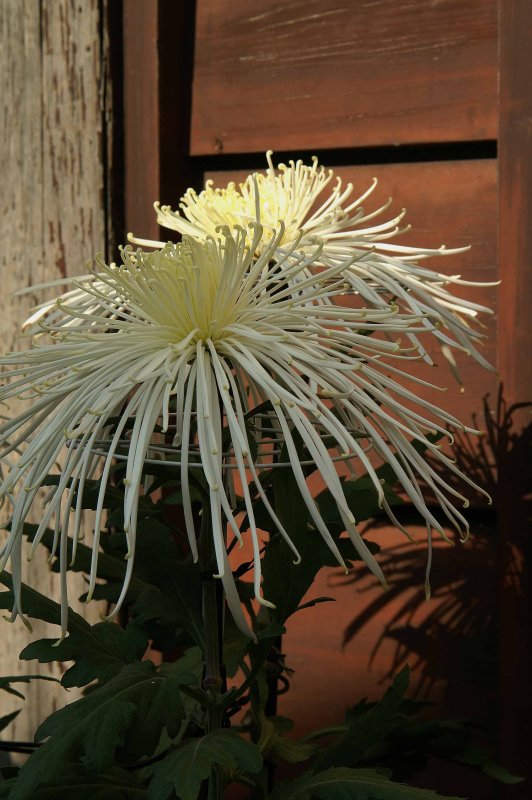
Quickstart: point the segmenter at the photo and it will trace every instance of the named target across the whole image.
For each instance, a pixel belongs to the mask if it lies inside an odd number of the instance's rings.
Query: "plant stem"
[[[203,688],[212,698],[213,704],[207,708],[206,721],[206,731],[210,733],[221,726],[222,718],[221,709],[217,702],[219,700],[222,681],[220,663],[219,630],[218,617],[219,613],[218,604],[218,594],[216,582],[212,575],[202,578],[202,611],[204,624],[205,646],[205,670],[203,682]]]
[[[210,701],[205,710],[205,733],[212,733],[222,726],[223,710],[220,703],[221,692],[223,685],[222,671],[223,649],[223,624],[224,602],[221,584],[214,576],[216,569],[216,560],[212,533],[210,509],[207,502],[203,504],[201,530],[198,543],[199,561],[202,580],[202,611],[204,630],[204,670],[203,687]],[[221,800],[223,796],[223,786],[220,769],[213,765],[205,795],[205,800]]]

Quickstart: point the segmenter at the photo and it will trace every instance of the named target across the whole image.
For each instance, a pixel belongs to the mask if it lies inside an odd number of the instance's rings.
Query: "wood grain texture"
[[[125,86],[124,101],[125,129],[128,133],[134,131],[134,135],[127,135],[125,139],[125,211],[126,227],[147,237],[156,236],[156,225],[153,210],[153,202],[159,198],[160,170],[159,147],[159,100],[158,96],[159,72],[157,41],[158,19],[158,0],[129,0],[124,6],[124,82]]]
[[[196,32],[191,154],[254,152],[267,149],[292,150],[429,142],[492,139],[496,138],[497,56],[497,0],[444,0],[422,3],[417,0],[289,0],[259,0],[251,4],[245,0],[198,0]]]
[[[2,150],[2,212],[0,218],[2,249],[1,276],[2,285],[1,310],[2,349],[8,351],[25,345],[18,338],[19,325],[31,305],[39,299],[35,294],[13,301],[11,292],[35,283],[85,271],[86,262],[107,248],[104,197],[105,174],[102,141],[102,83],[104,79],[104,55],[101,44],[101,26],[106,4],[93,0],[81,3],[70,0],[8,0],[0,4],[0,71],[3,81],[1,110]],[[51,684],[35,682],[25,693],[27,697],[23,712],[3,735],[20,740],[31,740],[38,723],[57,705],[66,701],[64,690],[50,688]],[[19,621],[12,626],[2,621],[2,648],[0,652],[0,675],[28,672],[59,673],[46,665],[18,662],[17,655],[28,642],[28,633]],[[25,579],[47,596],[58,596],[58,587],[42,553],[25,569]],[[34,637],[56,635],[57,628],[36,623]],[[69,581],[73,600],[83,592],[83,581],[75,576]],[[12,710],[2,697],[2,714]],[[98,617],[94,607],[92,618]]]
[[[188,186],[198,182],[194,167],[188,158],[192,77],[192,54],[194,43],[194,3],[182,2],[170,3],[163,0],[127,0],[123,6],[124,62],[124,97],[125,217],[127,230],[144,237],[158,235],[153,206],[153,202],[174,203]]]
[[[502,540],[501,555],[501,610],[500,643],[501,749],[505,764],[528,779],[524,784],[506,789],[503,797],[522,800],[529,797],[532,766],[530,755],[530,721],[532,717],[532,692],[529,687],[532,670],[532,574],[530,521],[531,517],[532,375],[532,328],[531,324],[532,288],[532,97],[529,78],[532,73],[532,5],[514,0],[505,0],[501,5],[501,40],[499,202],[499,238],[501,269],[499,365],[504,399],[509,412],[508,425],[502,432],[500,443],[499,527]]]
[[[395,204],[386,212],[387,218],[403,207],[407,209],[406,219],[413,229],[400,237],[401,243],[418,246],[437,247],[444,243],[449,247],[471,246],[471,250],[465,253],[431,260],[428,265],[447,274],[462,274],[465,278],[482,282],[498,281],[496,246],[497,163],[491,160],[398,164],[334,168],[336,173],[355,186],[354,196],[362,194],[376,174],[380,182],[374,193],[363,205],[367,211],[378,207],[391,195]],[[455,354],[465,385],[465,393],[461,393],[437,348],[432,346],[430,351],[440,369],[412,367],[412,371],[441,386],[448,386],[446,394],[423,389],[423,398],[442,406],[468,424],[474,422],[482,428],[486,427],[483,417],[483,396],[490,395],[494,404],[498,382],[496,375],[486,370],[462,353]],[[492,364],[496,364],[497,315],[485,318],[487,338],[483,353]],[[463,294],[496,311],[496,287],[460,289]],[[246,173],[210,172],[204,177],[213,179],[216,185],[224,185],[230,180],[241,180]]]

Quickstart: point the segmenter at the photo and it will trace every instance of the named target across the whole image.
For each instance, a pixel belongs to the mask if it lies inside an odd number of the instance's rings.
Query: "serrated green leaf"
[[[52,714],[38,729],[36,735],[37,740],[47,739],[23,766],[10,796],[10,800],[32,800],[36,787],[57,779],[63,772],[66,765],[81,758],[87,767],[96,772],[104,772],[113,762],[117,749],[122,745],[128,747],[127,736],[129,729],[135,728],[134,742],[140,745],[136,756],[150,756],[154,751],[165,728],[171,737],[178,732],[184,714],[179,689],[186,679],[184,675],[172,678],[157,670],[150,661],[128,665],[117,675],[87,695]],[[196,677],[190,674],[189,679],[193,683]],[[140,729],[142,737],[137,734]]]
[[[147,793],[147,789],[125,770],[115,769],[104,775],[96,775],[81,765],[65,768],[64,774],[46,786],[36,789],[33,795],[33,800],[89,800],[145,800]],[[7,797],[10,790],[16,785],[17,779],[12,777],[4,784],[0,784],[0,798]]]
[[[275,468],[272,472],[273,501],[276,512],[301,556],[301,562],[294,565],[294,555],[281,536],[273,534],[266,546],[262,566],[264,596],[277,607],[271,612],[274,619],[283,624],[299,607],[304,596],[312,584],[318,571],[324,566],[338,566],[337,560],[318,531],[311,527],[309,512],[301,494],[292,470]],[[358,560],[357,552],[349,540],[339,540],[341,529],[335,530],[331,527],[331,532],[335,538],[344,558],[348,560]],[[367,542],[369,548],[374,551],[378,549],[376,545]],[[302,456],[302,442],[298,442],[298,450]],[[286,454],[281,454],[281,458],[288,458]]]
[[[165,727],[167,738],[171,739],[185,732],[181,728],[181,721],[190,718],[193,712],[199,713],[198,704],[187,696],[185,690],[191,685],[200,685],[203,667],[202,654],[198,647],[188,649],[176,662],[160,665],[157,674],[167,680],[165,689],[156,693],[152,696],[147,695],[141,698],[137,708],[137,717],[140,724],[133,725],[128,732],[124,744],[120,750],[120,760],[129,763],[136,763],[145,755],[150,755],[146,751],[147,746],[153,753],[157,745],[161,728],[160,720],[169,719]],[[156,731],[152,747],[146,739]],[[169,718],[169,711],[173,707],[176,720]],[[182,697],[179,688],[183,687]]]
[[[148,790],[148,800],[168,800],[174,791],[181,800],[196,800],[203,781],[209,777],[213,764],[225,768],[255,774],[262,768],[262,758],[256,746],[241,737],[233,731],[225,729],[219,729],[201,738],[191,740],[168,755],[160,762],[150,767],[149,770],[153,777]]]
[[[432,755],[444,760],[456,762],[478,770],[502,783],[511,784],[522,782],[522,778],[511,773],[504,767],[496,762],[489,751],[475,742],[471,728],[468,724],[459,721],[439,720],[431,720],[419,723],[411,723],[395,733],[392,747],[397,745],[407,750]]]
[[[479,769],[485,774],[501,783],[509,785],[515,784],[523,782],[524,778],[513,774],[503,766],[494,761],[492,757],[485,749],[469,743],[463,750],[455,755],[455,760],[459,763],[475,768]]]
[[[46,596],[26,585],[22,583],[22,606],[26,615],[54,624],[60,625],[60,605]],[[0,592],[0,609],[6,609],[11,610],[14,601],[14,597],[12,591],[12,579],[10,574],[4,571],[0,575],[0,583],[9,589],[5,592]],[[70,612],[74,625],[78,619],[87,624],[81,617],[73,612]]]
[[[290,763],[298,763],[306,761],[315,754],[318,746],[307,742],[297,740],[286,735],[292,728],[294,724],[292,720],[281,716],[274,716],[266,717],[262,711],[257,716],[261,731],[258,745],[261,752],[271,761],[276,762],[280,760]]]
[[[202,644],[201,587],[198,565],[194,564],[191,558],[182,559],[169,526],[156,519],[151,518],[138,521],[136,548],[133,579],[128,597],[131,615],[140,626],[144,627],[146,623],[157,621],[164,625],[186,631],[196,643]],[[112,554],[115,558],[125,551],[125,539],[123,534],[114,534],[106,537],[105,544],[108,553]],[[122,577],[119,583],[109,583],[102,589],[106,598],[113,598],[112,586],[121,587]]]
[[[152,621],[157,621],[164,625],[185,630],[197,644],[202,644],[201,585],[199,578],[199,567],[189,559],[183,559],[167,525],[156,519],[142,519],[138,522],[134,572],[126,600],[130,605],[131,614],[142,628]],[[99,555],[98,574],[106,583],[96,587],[94,598],[104,598],[111,601],[116,600],[121,590],[124,574],[124,559],[126,543],[124,533],[102,535],[101,543],[105,551]],[[92,555],[92,550],[80,542],[73,568],[78,571],[89,572]],[[52,547],[53,535],[52,531],[45,533],[44,542],[48,547]],[[43,609],[39,606],[34,616],[39,616]],[[10,603],[2,607],[12,607]]]
[[[170,530],[166,525],[151,520],[142,522],[139,526],[136,548],[135,575],[150,586],[135,600],[130,610],[134,619],[140,624],[150,620],[155,620],[178,629],[185,629],[197,644],[201,645],[203,641],[203,628],[201,606],[201,584],[199,566],[193,563],[191,558],[185,560],[180,557],[179,552]]]
[[[264,596],[276,606],[271,613],[275,620],[282,624],[298,609],[304,596],[311,587],[316,576],[321,568],[338,566],[336,559],[317,530],[312,529],[286,528],[301,555],[301,562],[294,565],[294,555],[280,535],[274,535],[266,545],[262,566]],[[357,554],[350,540],[337,540],[340,550],[346,560],[358,560]],[[371,542],[365,541],[371,552],[377,552],[379,547]]]
[[[116,555],[100,551],[98,559],[98,574],[101,579],[122,583],[125,571],[125,563],[122,554]],[[72,564],[72,540],[69,536],[67,543],[67,559],[70,571],[90,573],[92,557],[92,548],[78,541],[76,552],[76,558]],[[53,546],[54,534],[53,530],[47,529],[41,540],[42,545],[51,552]],[[31,542],[37,529],[36,525],[28,523],[24,525],[24,533]],[[57,557],[52,564],[52,571],[59,572],[59,561]],[[110,535],[106,532],[102,532],[100,538],[101,543],[105,546],[106,540]],[[135,577],[131,583],[135,585]]]
[[[27,660],[36,658],[42,663],[73,660],[77,663],[63,675],[62,684],[66,687],[83,686],[97,679],[104,681],[117,672],[125,665],[142,657],[147,645],[147,640],[143,632],[133,625],[124,630],[116,624],[103,622],[93,626],[69,608],[67,625],[69,636],[58,645],[56,639],[42,639],[28,645],[21,653],[21,657]],[[60,605],[46,596],[23,584],[22,589],[22,605],[28,616],[41,619],[59,625],[61,616]],[[13,601],[12,591],[0,593],[0,608],[11,608]],[[11,587],[11,577],[6,573],[2,573],[0,580],[4,585]]]
[[[148,645],[147,637],[137,626],[130,624],[125,630],[115,623],[102,622],[92,626],[78,626],[58,645],[56,639],[41,639],[31,643],[20,653],[20,658],[26,660],[37,659],[41,664],[56,661],[76,661],[64,674],[60,683],[66,688],[85,686],[95,680],[103,683],[121,670],[123,666],[141,659]]]
[[[259,643],[263,642],[269,639],[274,639],[281,636],[286,632],[286,628],[279,622],[274,621],[265,626],[267,627],[257,628],[256,633],[256,638]]]
[[[380,701],[373,704],[363,713],[357,713],[348,718],[349,728],[331,745],[323,750],[318,759],[314,768],[316,772],[332,767],[351,767],[371,757],[373,749],[381,744],[382,740],[401,723],[404,717],[401,712],[401,706],[409,681],[409,670],[406,666],[395,678],[391,686]]]
[[[414,718],[433,704],[404,698],[403,694],[407,687],[407,675],[404,671],[398,675],[382,700],[370,703],[363,700],[346,712],[346,724],[317,731],[308,736],[307,740],[334,735],[339,737],[333,745],[324,750],[316,766],[317,770],[337,766],[355,766],[372,767],[389,770],[397,781],[407,781],[425,767],[430,756],[446,761],[467,765],[503,783],[517,783],[523,780],[497,763],[486,749],[475,742],[475,728],[466,722],[432,719],[419,720]]]
[[[268,800],[438,800],[460,800],[460,798],[441,795],[431,789],[422,789],[393,782],[386,776],[373,770],[340,768],[333,768],[317,774],[307,773],[296,780],[279,784],[268,797]]]
[[[124,501],[124,492],[121,483],[113,484],[107,483],[102,502],[102,508],[112,510],[123,507]],[[97,508],[101,484],[99,480],[93,479],[86,479],[84,483],[82,499],[81,500],[81,508],[93,510]],[[155,509],[155,505],[148,495],[141,495],[139,498],[138,510],[139,516],[143,516],[153,513]],[[61,475],[48,475],[42,482],[42,486],[53,485],[57,485],[61,479]],[[77,497],[77,492],[74,493],[74,503],[76,503]],[[66,484],[66,488],[70,488],[71,480]]]
[[[19,771],[19,767],[7,766],[2,766],[0,769],[0,798],[6,797],[9,791],[9,787],[14,781]]]
[[[292,469],[273,469],[272,484],[275,510],[281,521],[288,532],[306,530],[310,519],[309,511],[301,493]],[[280,456],[280,461],[289,461],[286,445],[283,446]],[[301,443],[296,441],[298,452],[301,456]]]
[[[84,484],[82,503],[82,508],[87,509],[96,509],[100,486],[100,481],[92,479],[87,479]],[[112,508],[124,503],[124,494],[116,487],[111,484],[107,484],[103,500],[103,509]],[[49,475],[44,478],[41,485],[46,486],[54,486],[58,485],[61,479],[61,475]],[[70,487],[71,481],[69,481],[66,488]]]

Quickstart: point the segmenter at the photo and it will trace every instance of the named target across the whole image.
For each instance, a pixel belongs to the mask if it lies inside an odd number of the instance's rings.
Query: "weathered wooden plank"
[[[198,0],[197,12],[191,153],[196,154],[251,152],[269,149],[293,150],[427,142],[492,139],[496,137],[497,0],[442,0],[437,3],[420,3],[416,0],[360,0],[350,3],[340,0],[260,0],[250,5],[246,0]]]
[[[86,262],[98,251],[106,251],[106,235],[104,195],[105,172],[102,141],[104,58],[100,37],[106,3],[90,0],[82,4],[71,0],[9,0],[0,5],[0,31],[3,44],[0,54],[0,72],[5,79],[1,108],[2,120],[2,212],[0,216],[2,247],[1,278],[2,282],[1,315],[2,349],[8,350],[25,345],[17,339],[19,323],[37,296],[13,301],[10,293],[27,285],[85,271]],[[65,701],[64,692],[36,682],[25,692],[27,699],[23,712],[6,732],[5,737],[31,741],[37,725],[56,705]],[[18,622],[12,626],[2,622],[2,648],[0,654],[0,675],[32,671],[59,672],[46,666],[18,663],[17,655],[29,639],[26,629]],[[44,554],[40,553],[25,571],[26,580],[48,596],[58,596],[58,582],[50,573]],[[83,592],[84,584],[80,577],[72,577],[70,584],[73,601]],[[57,628],[36,624],[34,636],[55,636]]]
[[[497,163],[491,160],[461,161],[360,166],[335,168],[335,172],[355,186],[354,197],[363,192],[376,174],[380,184],[364,205],[367,211],[378,207],[391,195],[394,200],[393,206],[385,213],[389,216],[403,207],[407,209],[406,222],[411,222],[412,230],[402,235],[398,242],[418,246],[437,247],[444,243],[449,247],[473,246],[469,252],[431,260],[428,265],[447,274],[461,274],[467,279],[485,282],[498,280],[496,244]],[[489,394],[494,408],[497,394],[497,376],[477,364],[465,354],[456,353],[456,359],[464,379],[466,393],[461,393],[436,346],[429,349],[440,369],[425,367],[408,369],[441,386],[448,386],[448,391],[443,395],[438,391],[423,390],[423,397],[445,408],[468,424],[472,423],[474,414],[480,427],[485,428],[482,398]],[[496,352],[497,319],[495,315],[485,319],[487,340],[483,353],[495,366]],[[496,287],[461,289],[471,298],[496,310]],[[213,179],[216,185],[223,186],[230,180],[241,180],[246,173],[224,172],[210,172],[204,177]]]
[[[499,437],[500,486],[499,491],[499,528],[502,541],[501,553],[500,668],[501,749],[505,764],[528,779],[524,784],[506,789],[504,797],[523,800],[528,797],[531,777],[530,740],[530,722],[532,715],[532,694],[528,688],[532,670],[532,572],[530,556],[530,455],[532,440],[532,329],[530,324],[532,303],[532,159],[532,95],[530,89],[530,76],[532,72],[532,4],[506,0],[501,5],[499,210],[499,242],[501,265],[499,365],[503,395],[509,415]]]

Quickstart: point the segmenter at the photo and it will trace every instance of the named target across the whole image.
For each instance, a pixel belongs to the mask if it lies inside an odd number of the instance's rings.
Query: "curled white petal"
[[[431,531],[445,532],[428,504],[427,492],[462,534],[468,526],[455,504],[464,500],[419,453],[414,443],[421,443],[433,459],[448,467],[450,462],[427,436],[431,430],[465,429],[457,419],[408,390],[409,375],[397,365],[417,356],[411,342],[432,330],[430,298],[442,295],[440,279],[432,294],[430,276],[415,293],[412,274],[402,264],[403,278],[391,278],[395,265],[384,255],[375,268],[403,303],[376,302],[357,309],[332,302],[350,274],[358,282],[369,268],[368,252],[327,253],[328,242],[342,239],[324,231],[325,224],[344,234],[350,214],[362,220],[356,201],[343,208],[352,190],[338,183],[305,228],[297,214],[310,214],[316,192],[328,186],[333,178],[314,163],[310,169],[298,162],[282,169],[279,181],[272,168],[253,186],[269,186],[268,197],[233,187],[227,190],[236,204],[232,229],[220,211],[215,230],[193,239],[205,216],[195,217],[186,202],[187,234],[181,244],[169,244],[151,253],[124,247],[120,265],[99,264],[52,310],[43,306],[47,329],[28,350],[0,358],[10,380],[0,389],[0,403],[14,396],[27,397],[31,407],[0,426],[0,440],[5,458],[0,493],[12,502],[11,528],[0,556],[0,568],[11,560],[15,580],[20,586],[22,527],[46,477],[62,452],[65,458],[62,476],[48,491],[35,545],[49,524],[54,524],[54,548],[59,547],[64,634],[66,619],[66,542],[72,515],[74,550],[80,534],[81,497],[88,478],[100,478],[89,580],[89,598],[96,585],[104,498],[114,458],[125,459],[124,528],[127,548],[124,583],[114,615],[126,598],[135,554],[137,509],[144,482],[145,464],[166,458],[179,465],[185,522],[192,554],[198,558],[190,486],[192,469],[201,470],[209,501],[217,569],[237,624],[249,634],[226,555],[226,527],[241,538],[234,505],[234,489],[224,476],[233,467],[240,479],[253,549],[254,589],[258,603],[269,604],[261,589],[260,537],[247,478],[298,562],[299,554],[269,501],[259,474],[268,465],[268,437],[263,430],[254,438],[245,419],[256,406],[267,403],[270,429],[282,443],[313,524],[342,566],[345,562],[307,485],[296,438],[302,442],[306,457],[328,486],[353,545],[374,575],[384,583],[380,566],[361,538],[335,467],[335,457],[358,461],[368,473],[379,501],[392,523],[400,526],[387,503],[368,453],[370,449],[392,466],[399,482]],[[250,223],[243,206],[252,197],[265,224]],[[324,245],[308,244],[319,227]],[[23,613],[17,587],[13,614]],[[160,448],[156,436],[169,438],[174,443]],[[465,348],[462,327],[454,333]],[[369,281],[368,299],[377,288]],[[373,224],[371,236],[383,232]],[[290,208],[283,192],[290,190]]]

